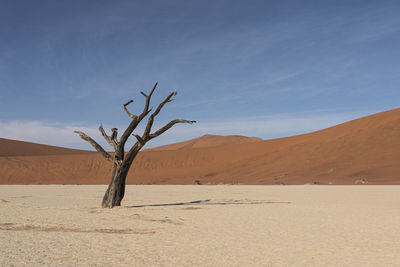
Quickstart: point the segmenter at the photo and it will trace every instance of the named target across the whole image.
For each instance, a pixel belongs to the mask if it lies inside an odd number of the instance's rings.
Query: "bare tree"
[[[104,150],[99,144],[86,134],[80,131],[74,131],[84,140],[88,142],[109,161],[113,163],[114,166],[110,183],[106,191],[102,201],[102,208],[111,208],[115,206],[119,206],[125,194],[125,187],[127,174],[133,161],[143,146],[150,140],[162,134],[173,126],[178,123],[194,123],[196,122],[182,119],[176,119],[171,121],[161,128],[154,132],[151,132],[154,120],[166,103],[173,101],[172,97],[177,95],[177,92],[173,92],[166,97],[164,101],[160,103],[155,111],[151,113],[153,108],[149,108],[152,95],[156,88],[158,83],[156,83],[148,95],[143,92],[140,93],[145,97],[145,104],[143,112],[139,115],[135,115],[129,112],[127,106],[133,102],[133,100],[128,101],[127,103],[123,104],[123,108],[126,114],[132,119],[129,125],[118,140],[117,136],[118,132],[117,128],[112,128],[111,136],[107,135],[101,124],[99,130],[105,139],[115,150],[115,155],[113,156]],[[149,115],[146,127],[142,135],[132,134],[133,132],[140,123],[149,113]],[[131,135],[135,136],[137,141],[129,150],[126,154],[125,151],[125,144]]]

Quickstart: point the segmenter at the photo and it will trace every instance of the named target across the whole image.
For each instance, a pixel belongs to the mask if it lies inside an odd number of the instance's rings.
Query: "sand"
[[[73,149],[54,146],[29,142],[8,139],[4,138],[0,138],[0,157],[12,157],[17,156],[21,157],[26,156],[47,156],[79,154],[93,154],[89,151]]]
[[[2,266],[202,266],[400,266],[400,186],[328,186],[314,185],[292,186],[202,186],[144,185],[128,186],[123,206],[112,209],[103,209],[99,207],[106,186],[56,185],[7,186],[0,187],[0,261]]]
[[[249,138],[234,136],[213,136],[207,135],[197,139],[151,150],[145,150],[139,153],[133,164],[127,179],[127,184],[194,184],[194,180],[199,180],[204,184],[210,183],[270,185],[274,184],[299,185],[314,183],[340,185],[353,185],[362,180],[371,185],[400,185],[400,109],[395,109],[341,124],[334,127],[311,133],[292,137],[261,141],[256,138]],[[97,153],[80,152],[58,148],[0,139],[0,184],[108,184],[112,171],[112,164]]]
[[[256,137],[249,137],[237,135],[230,135],[226,136],[206,134],[200,137],[193,139],[185,141],[167,145],[159,146],[148,150],[154,151],[175,150],[188,150],[196,148],[203,148],[216,147],[221,146],[228,145],[232,146],[245,143],[250,143],[264,141],[260,138]]]

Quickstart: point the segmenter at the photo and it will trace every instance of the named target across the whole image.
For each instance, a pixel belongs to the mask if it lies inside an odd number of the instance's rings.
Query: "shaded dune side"
[[[157,151],[148,150],[140,153],[132,166],[127,182],[134,184],[192,184],[196,178],[203,183],[276,184],[301,184],[310,183],[333,184],[354,184],[356,180],[367,179],[370,184],[400,184],[400,109],[396,109],[352,121],[320,131],[298,136],[271,140],[210,147]],[[96,154],[70,155],[27,157],[0,157],[0,184],[103,184],[108,183],[112,165]]]

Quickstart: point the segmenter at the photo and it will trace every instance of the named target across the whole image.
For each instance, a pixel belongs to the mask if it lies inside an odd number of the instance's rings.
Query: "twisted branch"
[[[144,113],[150,110],[149,109],[149,108],[151,97],[156,88],[158,84],[158,82],[156,82],[151,91],[149,95],[146,95],[143,91],[139,92],[145,97],[146,101],[146,102],[143,113]]]
[[[172,97],[177,95],[177,92],[172,92],[171,94],[166,97],[164,101],[160,103],[155,112],[151,114],[148,120],[145,131],[144,130],[143,138],[144,140],[148,140],[150,136],[150,134],[151,128],[153,124],[155,116],[158,115],[161,110],[166,103],[173,101]]]
[[[177,95],[177,92],[172,92],[160,103],[155,111],[149,116],[145,130],[142,136],[135,134],[132,135],[136,137],[137,141],[130,149],[125,158],[124,148],[126,141],[139,124],[152,110],[152,108],[149,109],[152,95],[157,87],[158,83],[155,84],[148,95],[143,92],[140,93],[145,97],[146,100],[143,112],[138,116],[133,114],[128,111],[127,106],[133,102],[133,100],[128,101],[128,102],[122,105],[125,112],[132,120],[120,138],[119,143],[117,138],[118,132],[117,128],[112,128],[112,132],[111,137],[107,135],[102,125],[100,125],[99,130],[105,139],[115,150],[115,159],[108,153],[97,143],[91,138],[84,133],[79,131],[74,132],[78,133],[82,139],[88,142],[108,160],[116,164],[131,164],[134,158],[143,146],[150,140],[162,134],[173,126],[178,123],[187,123],[191,124],[197,122],[181,119],[176,119],[171,121],[164,126],[153,133],[150,132],[154,122],[154,119],[160,112],[166,103],[168,103],[174,100],[172,97]]]
[[[118,142],[117,138],[118,130],[117,128],[112,128],[111,131],[112,129],[112,134],[110,138],[115,145],[118,146]]]
[[[151,97],[156,88],[158,84],[157,82],[156,82],[149,94],[150,95],[147,95],[143,92],[140,93],[145,97],[146,101],[144,109],[142,113],[138,116],[133,115],[133,119],[127,128],[122,135],[120,139],[119,146],[119,154],[123,153],[124,148],[123,148],[127,140],[137,126],[142,120],[145,117],[150,113],[152,109],[149,109]],[[133,102],[129,101],[124,105],[125,109],[127,105]]]
[[[100,153],[109,161],[117,164],[118,163],[116,159],[115,159],[109,154],[95,141],[90,137],[84,133],[80,131],[73,131],[78,134],[84,140],[88,142]]]
[[[128,105],[132,103],[133,102],[135,101],[131,100],[127,102],[128,103],[123,104],[123,108],[127,115],[133,119],[135,119],[137,116],[129,112],[127,108],[125,107]]]
[[[104,138],[110,145],[111,146],[115,149],[116,149],[116,145],[112,140],[110,137],[110,136],[107,135],[102,125],[100,125],[99,128],[100,133],[101,133]]]
[[[143,139],[140,135],[135,134],[132,136],[135,136],[138,141],[140,145],[144,146],[145,145],[145,141]]]

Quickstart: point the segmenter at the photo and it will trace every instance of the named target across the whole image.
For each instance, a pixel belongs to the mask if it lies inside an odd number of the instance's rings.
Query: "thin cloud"
[[[81,130],[94,137],[98,138],[97,129],[94,127],[86,126],[71,124],[72,125],[57,123],[53,123],[37,121],[10,121],[8,122],[0,122],[0,127],[1,137],[11,139],[33,142],[44,144],[80,148],[86,149],[90,147],[79,144],[79,137],[72,131],[77,130]]]

